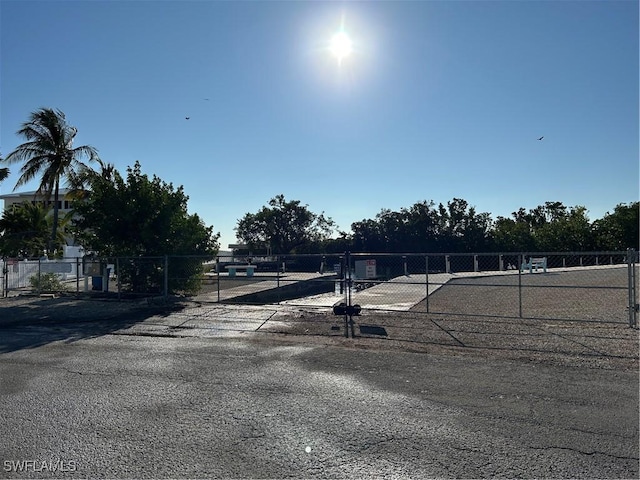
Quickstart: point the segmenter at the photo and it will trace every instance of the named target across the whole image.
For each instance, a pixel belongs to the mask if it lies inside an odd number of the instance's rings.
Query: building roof
[[[0,195],[0,199],[12,199],[28,197],[34,197],[38,196],[37,190],[35,191],[19,192],[11,193]],[[72,190],[65,188],[59,188],[59,196],[63,196],[69,193]],[[44,196],[41,193],[40,196]]]

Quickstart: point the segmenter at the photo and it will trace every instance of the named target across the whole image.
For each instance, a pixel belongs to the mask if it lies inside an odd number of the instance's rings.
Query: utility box
[[[91,286],[93,291],[103,291],[104,286],[103,279],[103,274],[104,264],[97,259],[85,258],[83,262],[83,273],[86,279],[87,277],[91,277]]]
[[[99,260],[95,260],[85,259],[83,266],[83,274],[86,276],[102,276],[102,265]]]

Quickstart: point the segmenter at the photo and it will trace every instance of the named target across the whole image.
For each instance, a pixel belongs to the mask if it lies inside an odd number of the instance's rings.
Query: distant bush
[[[53,291],[57,292],[66,290],[65,286],[55,273],[44,273],[43,274],[37,275],[30,277],[29,281],[33,289],[40,291]]]

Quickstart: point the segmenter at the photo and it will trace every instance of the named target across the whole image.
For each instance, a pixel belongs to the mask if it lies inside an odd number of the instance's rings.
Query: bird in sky
[[[189,120],[191,118],[189,117],[185,117],[186,120]]]
[[[544,136],[541,136],[541,137],[536,140],[540,141],[543,140]]]

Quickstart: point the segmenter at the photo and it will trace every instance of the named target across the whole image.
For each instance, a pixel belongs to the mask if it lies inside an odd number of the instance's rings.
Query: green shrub
[[[55,273],[44,273],[43,274],[37,275],[30,277],[29,281],[33,289],[40,291],[53,291],[57,292],[66,290],[65,286]]]

